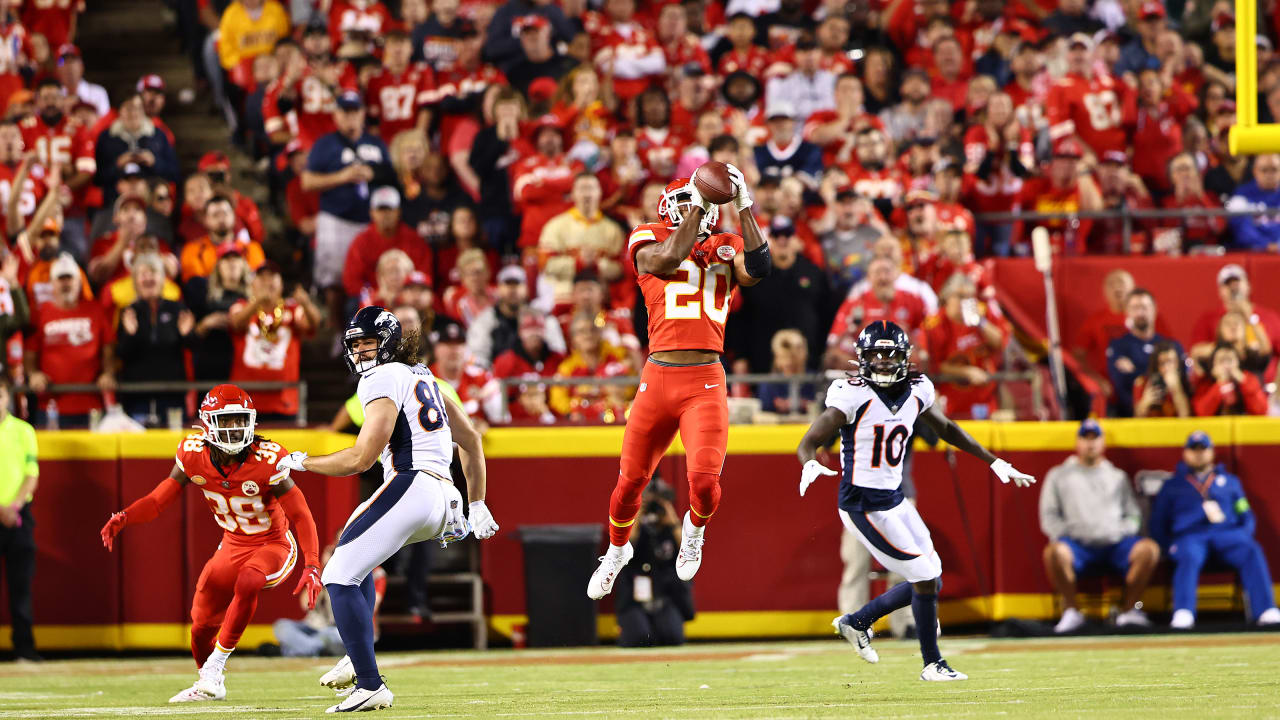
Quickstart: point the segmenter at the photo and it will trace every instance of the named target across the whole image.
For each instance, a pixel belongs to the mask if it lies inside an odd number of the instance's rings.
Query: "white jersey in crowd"
[[[382,397],[391,399],[399,410],[392,434],[380,457],[386,482],[401,472],[424,471],[443,479],[450,478],[450,466],[453,455],[453,442],[444,399],[431,371],[423,365],[408,366],[402,363],[393,362],[380,365],[362,374],[358,384],[357,394],[362,407]]]
[[[841,379],[832,383],[826,395],[826,406],[843,411],[847,423],[840,429],[842,477],[840,485],[840,508],[852,511],[879,509],[897,504],[901,499],[902,465],[912,438],[915,421],[936,401],[935,387],[927,377],[920,376],[910,381],[902,383],[897,397],[891,397],[891,391],[873,387],[863,382]]]

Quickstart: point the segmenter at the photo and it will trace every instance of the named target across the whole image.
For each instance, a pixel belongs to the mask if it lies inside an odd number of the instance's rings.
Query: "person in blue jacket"
[[[1150,524],[1151,535],[1174,561],[1172,629],[1194,628],[1198,578],[1206,559],[1213,558],[1234,567],[1239,573],[1253,618],[1259,626],[1280,624],[1280,611],[1276,608],[1270,573],[1261,547],[1253,537],[1256,521],[1239,479],[1214,462],[1214,447],[1208,433],[1197,431],[1189,435],[1184,447],[1183,460],[1162,487],[1154,501]]]
[[[1253,167],[1253,179],[1240,185],[1225,206],[1227,210],[1234,211],[1280,209],[1280,154],[1266,154],[1255,157]],[[1280,223],[1274,213],[1255,216],[1235,216],[1229,220],[1236,248],[1242,250],[1275,252],[1280,245]]]

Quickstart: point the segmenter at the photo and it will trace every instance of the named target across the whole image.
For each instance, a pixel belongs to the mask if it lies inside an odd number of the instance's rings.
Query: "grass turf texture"
[[[377,714],[391,718],[573,718],[588,717],[705,718],[946,717],[1178,717],[1250,718],[1280,715],[1280,684],[1272,671],[1280,634],[1248,634],[1008,640],[943,638],[941,647],[950,663],[973,679],[957,683],[925,683],[917,680],[921,667],[915,642],[876,641],[882,661],[873,667],[860,660],[843,640],[697,645],[674,649],[628,650],[608,649],[398,653],[379,658],[395,698],[395,708]],[[332,660],[268,659],[248,655],[231,658],[226,702],[168,705],[166,699],[190,684],[195,676],[189,659],[150,659],[66,661],[0,666],[0,717],[97,718],[168,715],[190,718],[296,718],[321,716],[334,697],[316,682]]]

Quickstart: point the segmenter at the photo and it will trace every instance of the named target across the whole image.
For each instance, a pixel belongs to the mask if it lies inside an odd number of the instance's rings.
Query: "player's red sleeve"
[[[125,509],[127,524],[131,525],[151,522],[181,494],[181,485],[173,477],[167,477],[159,483],[151,493],[137,500]]]
[[[319,567],[318,535],[315,523],[304,496],[300,489],[295,485],[278,499],[298,539],[304,559],[305,565]]]

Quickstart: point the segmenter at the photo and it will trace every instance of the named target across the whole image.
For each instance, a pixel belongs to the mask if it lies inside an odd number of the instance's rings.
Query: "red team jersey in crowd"
[[[1081,201],[1078,183],[1073,184],[1070,188],[1055,188],[1047,177],[1039,176],[1026,180],[1023,184],[1019,202],[1021,209],[1028,212],[1073,214],[1081,211]],[[1049,220],[1039,223],[1050,231],[1050,239],[1055,254],[1079,255],[1085,252],[1087,239],[1093,224],[1092,220],[1083,219],[1078,221],[1058,220]]]
[[[999,368],[1002,354],[987,345],[980,328],[954,321],[942,311],[926,319],[921,330],[923,343],[935,367],[943,363],[950,363],[976,366],[989,373],[995,373]],[[939,396],[947,398],[945,410],[949,415],[987,419],[996,399],[997,384],[993,382],[973,385],[939,382],[937,388]],[[979,311],[988,322],[1001,333],[1007,343],[1010,330],[1007,323],[994,305],[980,304]],[[975,411],[975,406],[985,406],[983,410]]]
[[[90,300],[82,300],[75,308],[64,309],[51,302],[42,303],[36,310],[32,321],[34,329],[29,338],[27,349],[37,354],[39,370],[47,375],[53,384],[94,384],[101,372],[101,352],[104,345],[114,342],[114,335],[107,315],[99,304]],[[101,393],[59,394],[56,399],[61,415],[81,415],[101,406]],[[40,408],[45,407],[50,397],[41,395],[37,401]]]
[[[824,166],[838,165],[856,162],[853,143],[846,142],[845,136],[840,136],[822,146]],[[812,113],[803,125],[802,135],[804,139],[813,142],[813,132],[819,127],[833,122],[839,119],[838,111],[833,110],[819,110]],[[867,127],[884,130],[883,122],[876,116],[863,112],[851,119],[845,128],[855,133]]]
[[[665,62],[665,56],[654,35],[636,22],[609,25],[593,40],[592,45],[595,50],[595,63],[607,76],[612,68],[614,92],[622,103],[629,102],[649,86],[651,81],[661,75],[661,69]]]
[[[276,471],[275,463],[289,452],[277,443],[258,437],[249,446],[245,460],[225,474],[213,461],[210,447],[200,434],[191,434],[182,440],[175,455],[176,465],[202,493],[217,524],[224,530],[223,541],[239,544],[262,544],[283,540],[292,544],[292,540],[285,537],[289,529],[289,523],[284,510],[271,491],[271,487],[288,478],[289,471]]]
[[[285,129],[301,142],[303,149],[309,149],[319,137],[335,130],[333,114],[336,109],[336,100],[332,91],[309,67],[292,87],[287,86],[280,80],[274,81],[268,88],[264,96],[262,109],[265,129],[269,135]],[[338,83],[342,90],[357,90],[357,80],[353,67],[346,65]],[[292,89],[295,99],[293,107],[286,115],[279,110],[280,96],[287,94]]]
[[[28,223],[47,192],[47,185],[43,182],[44,169],[41,165],[33,164],[22,189],[18,208],[23,220],[24,224]],[[17,164],[12,165],[0,163],[0,207],[7,207],[17,172]]]
[[[537,247],[542,227],[554,216],[567,210],[572,204],[568,199],[574,177],[584,169],[583,164],[562,154],[554,158],[536,153],[517,162],[511,170],[513,200],[522,216],[521,232],[518,244],[520,248]]]
[[[96,171],[96,162],[94,154],[94,140],[78,129],[70,118],[66,116],[56,127],[50,127],[37,115],[30,115],[22,120],[19,124],[25,147],[38,153],[40,163],[48,167],[52,161],[76,171],[92,174]]]
[[[344,35],[349,32],[364,32],[375,38],[381,35],[396,23],[386,7],[376,0],[367,0],[363,2],[349,2],[345,0],[335,0],[330,7],[328,25],[333,49],[341,47]]]
[[[39,33],[47,39],[49,47],[54,50],[67,41],[71,23],[75,15],[85,11],[85,0],[26,0],[13,5],[22,4],[21,22],[28,33]]]
[[[366,103],[369,117],[378,119],[377,133],[388,144],[401,132],[414,128],[420,111],[433,101],[435,82],[432,70],[424,64],[412,64],[401,73],[397,74],[385,67],[370,79],[366,92]]]
[[[1055,84],[1048,95],[1047,108],[1051,139],[1055,141],[1075,134],[1098,156],[1107,151],[1125,152],[1128,145],[1125,128],[1126,113],[1132,114],[1131,92],[1124,83],[1107,75],[1088,78],[1074,74],[1066,74]]]
[[[855,162],[845,168],[852,186],[859,196],[872,200],[883,199],[892,201],[896,204],[900,202],[905,192],[903,175],[895,168],[890,166],[874,171],[864,169]]]
[[[683,260],[672,274],[665,276],[642,273],[637,279],[648,311],[649,347],[651,352],[675,350],[710,350],[723,353],[725,326],[736,286],[733,261],[736,255],[744,251],[743,239],[736,234],[720,233],[696,243],[690,257]],[[665,242],[676,230],[659,223],[637,225],[628,239],[628,252],[634,267],[638,250],[647,244]],[[702,263],[694,259],[696,255],[702,255]]]
[[[745,52],[731,50],[720,57],[716,73],[722,77],[739,70],[747,72],[758,79],[763,80],[765,70],[771,62],[769,52],[761,47],[752,44]]]
[[[927,312],[923,299],[918,295],[898,288],[889,304],[881,302],[869,285],[867,290],[859,295],[850,294],[841,305],[837,312],[827,339],[827,346],[834,348],[838,347],[852,356],[856,347],[856,336],[860,329],[873,322],[881,320],[897,323],[909,336],[924,322]]]
[[[673,175],[678,161],[688,143],[684,137],[670,128],[660,129],[645,127],[638,130],[636,134],[637,142],[637,153],[645,169],[654,177],[669,177]],[[674,122],[671,127],[675,127]]]
[[[292,300],[286,300],[277,312],[263,318],[264,313],[252,320],[244,333],[233,332],[233,358],[231,374],[232,381],[275,381],[296,382],[299,378],[302,335],[298,329],[304,318],[302,307]],[[292,415],[298,411],[298,393],[295,388],[276,391],[255,391],[255,403],[259,413]],[[248,301],[240,300],[232,309],[242,307]]]

